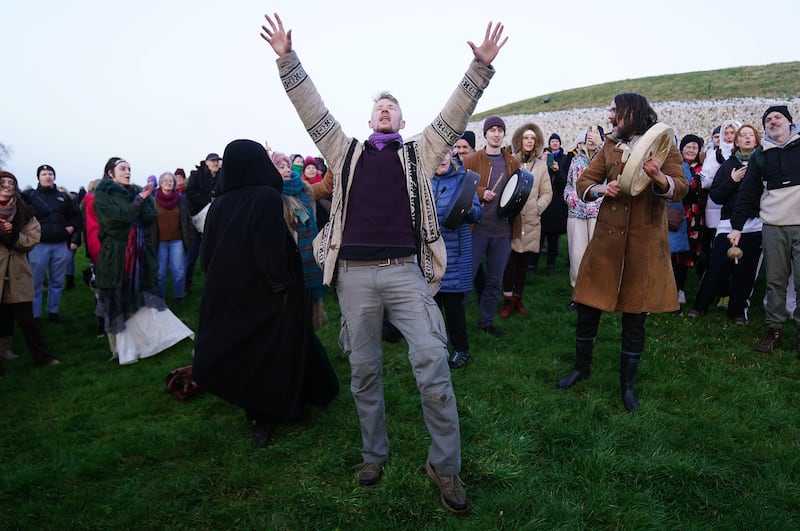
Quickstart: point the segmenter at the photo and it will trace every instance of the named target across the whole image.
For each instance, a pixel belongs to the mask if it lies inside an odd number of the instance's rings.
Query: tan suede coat
[[[670,312],[679,309],[677,290],[671,266],[665,206],[665,199],[681,200],[687,192],[688,188],[678,148],[673,145],[661,168],[662,172],[674,180],[674,191],[671,198],[665,198],[662,191],[651,185],[634,198],[622,192],[616,197],[605,197],[600,209],[595,230],[581,263],[573,296],[573,301],[606,311],[615,311],[631,313],[656,312]],[[578,194],[581,198],[590,186],[617,179],[620,171],[622,151],[616,147],[618,140],[609,134],[604,146],[578,180],[577,187]]]

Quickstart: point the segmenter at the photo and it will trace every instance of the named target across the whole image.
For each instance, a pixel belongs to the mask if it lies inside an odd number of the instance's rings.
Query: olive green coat
[[[124,187],[109,179],[103,179],[96,188],[94,207],[99,226],[99,237],[101,248],[95,270],[97,289],[123,289],[125,249],[130,228],[135,221],[139,220],[144,230],[145,242],[145,254],[140,279],[140,288],[152,288],[156,286],[158,269],[157,256],[152,243],[151,231],[157,219],[157,213],[152,196],[142,201],[136,199],[142,189],[135,185]]]

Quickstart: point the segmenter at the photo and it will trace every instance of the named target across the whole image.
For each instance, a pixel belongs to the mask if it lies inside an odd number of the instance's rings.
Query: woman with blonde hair
[[[569,168],[563,197],[568,209],[567,227],[569,260],[570,268],[570,285],[574,288],[578,272],[583,255],[593,235],[597,217],[603,197],[590,201],[585,201],[578,196],[576,186],[578,180],[596,154],[601,150],[604,143],[603,129],[598,126],[581,133],[576,141],[576,151]],[[574,310],[574,303],[570,301],[569,308]]]

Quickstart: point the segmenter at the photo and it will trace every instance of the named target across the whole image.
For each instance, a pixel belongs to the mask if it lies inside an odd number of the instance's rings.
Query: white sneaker
[[[678,293],[678,298],[679,304],[685,304],[686,302],[685,292],[683,290],[679,290]]]

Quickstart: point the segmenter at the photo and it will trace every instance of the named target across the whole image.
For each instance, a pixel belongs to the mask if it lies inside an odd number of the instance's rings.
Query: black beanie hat
[[[459,138],[465,140],[466,140],[473,150],[475,149],[476,143],[476,137],[474,132],[472,131],[465,131],[461,137]]]
[[[56,173],[53,167],[49,165],[45,164],[43,164],[37,168],[36,173],[37,179],[38,179],[41,172],[47,170],[52,171],[55,179]]]
[[[702,150],[704,143],[703,139],[696,135],[692,134],[687,134],[681,139],[680,144],[679,150],[682,151],[685,146],[689,143],[693,142],[697,143],[699,150]]]
[[[785,116],[790,123],[794,123],[792,117],[786,105],[774,105],[776,106],[771,106],[766,110],[762,116],[762,126],[764,126],[768,115],[773,112],[777,112]]]
[[[548,144],[551,140],[556,139],[561,143],[561,138],[558,134],[554,133],[552,133],[549,138],[548,140]]]

